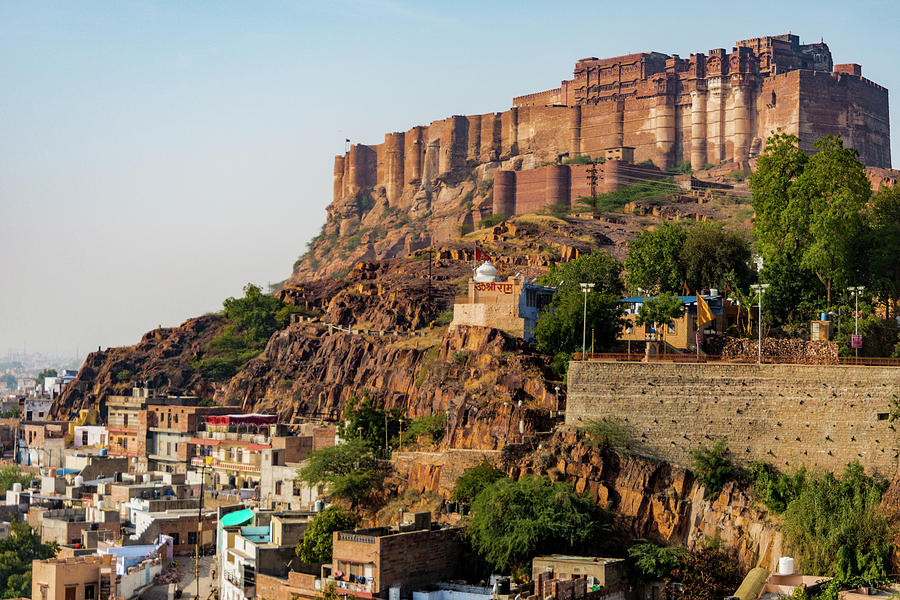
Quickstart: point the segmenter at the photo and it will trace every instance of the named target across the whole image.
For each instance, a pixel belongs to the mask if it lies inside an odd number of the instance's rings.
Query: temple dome
[[[498,272],[496,267],[489,262],[485,262],[475,270],[474,282],[492,282],[496,281]]]

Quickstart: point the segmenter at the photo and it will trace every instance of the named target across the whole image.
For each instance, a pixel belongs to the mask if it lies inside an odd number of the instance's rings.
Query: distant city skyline
[[[900,49],[896,34],[900,13],[888,2],[755,3],[752,9],[710,10],[708,3],[567,3],[564,8],[546,3],[418,3],[387,0],[342,0],[332,3],[288,2],[193,4],[170,2],[0,2],[0,73],[5,85],[0,101],[0,256],[4,257],[0,295],[0,355],[23,348],[65,355],[138,342],[146,331],[219,309],[225,297],[239,295],[244,284],[282,281],[324,221],[331,197],[333,156],[343,152],[344,142],[380,144],[386,131],[401,131],[455,114],[473,114],[508,109],[515,95],[558,86],[578,58],[654,51],[686,56],[752,37],[794,32],[805,44],[825,38],[837,63],[861,63],[864,76],[894,91],[900,89],[900,73],[892,61]],[[892,153],[897,164],[900,144],[894,135]],[[892,121],[900,122],[896,101],[891,104]]]

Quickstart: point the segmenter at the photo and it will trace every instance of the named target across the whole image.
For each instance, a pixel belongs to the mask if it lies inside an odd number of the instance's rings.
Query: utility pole
[[[586,305],[588,292],[592,290],[595,286],[595,283],[580,283],[581,288],[584,293],[583,329],[582,359],[585,360],[586,346]]]
[[[196,599],[200,600],[199,562],[202,533],[202,514],[204,494],[205,470],[210,457],[202,457],[204,462],[201,466],[201,480],[199,493],[198,512],[197,537],[196,540],[195,563]]]

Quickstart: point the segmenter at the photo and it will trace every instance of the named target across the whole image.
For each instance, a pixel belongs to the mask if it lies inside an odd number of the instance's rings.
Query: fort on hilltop
[[[862,67],[857,64],[834,64],[826,43],[801,44],[797,35],[787,34],[738,41],[730,53],[721,48],[685,57],[648,52],[604,59],[586,58],[575,63],[574,77],[557,88],[514,98],[512,109],[499,113],[452,117],[406,131],[386,134],[382,145],[355,144],[334,162],[334,206],[348,206],[363,193],[372,193],[387,206],[412,205],[415,198],[427,198],[441,181],[452,182],[473,167],[495,162],[504,170],[526,170],[565,155],[606,156],[610,150],[627,148],[636,163],[649,161],[662,170],[688,162],[696,169],[731,161],[741,167],[761,152],[766,138],[777,129],[799,136],[801,147],[812,152],[814,141],[826,135],[841,135],[846,145],[856,148],[864,165],[885,168],[891,167],[887,89],[862,77]],[[567,172],[547,173],[540,188],[566,196],[558,190],[584,178]],[[522,212],[511,203],[499,207],[495,201],[494,212]]]

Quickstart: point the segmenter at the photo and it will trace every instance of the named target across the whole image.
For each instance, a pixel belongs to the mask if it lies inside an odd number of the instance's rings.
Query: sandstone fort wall
[[[607,148],[633,146],[636,163],[650,160],[662,170],[688,162],[696,169],[730,160],[741,167],[762,151],[766,138],[777,129],[799,136],[803,150],[811,151],[813,143],[824,135],[842,135],[846,145],[856,148],[864,165],[891,168],[888,90],[862,77],[862,68],[855,64],[833,65],[829,48],[823,43],[801,45],[798,37],[789,34],[738,41],[730,53],[721,48],[683,58],[653,52],[603,59],[582,59],[575,64],[574,79],[563,81],[559,88],[513,98],[513,107],[504,112],[451,117],[405,131],[386,134],[382,145],[354,144],[347,153],[334,159],[334,201],[351,200],[363,192],[383,195],[390,207],[423,191],[430,192],[436,181],[454,178],[473,166],[530,155],[533,164],[556,160],[560,154],[602,156]],[[537,175],[523,175],[520,203],[523,211],[553,202]]]
[[[891,402],[900,387],[900,369],[891,367],[776,365],[631,363],[572,362],[569,367],[566,423],[578,427],[591,419],[620,418],[638,444],[663,460],[689,466],[691,452],[702,446],[708,447],[725,437],[735,462],[743,465],[762,460],[782,469],[803,465],[837,471],[856,459],[869,471],[892,477],[897,470],[900,439],[889,417]]]

